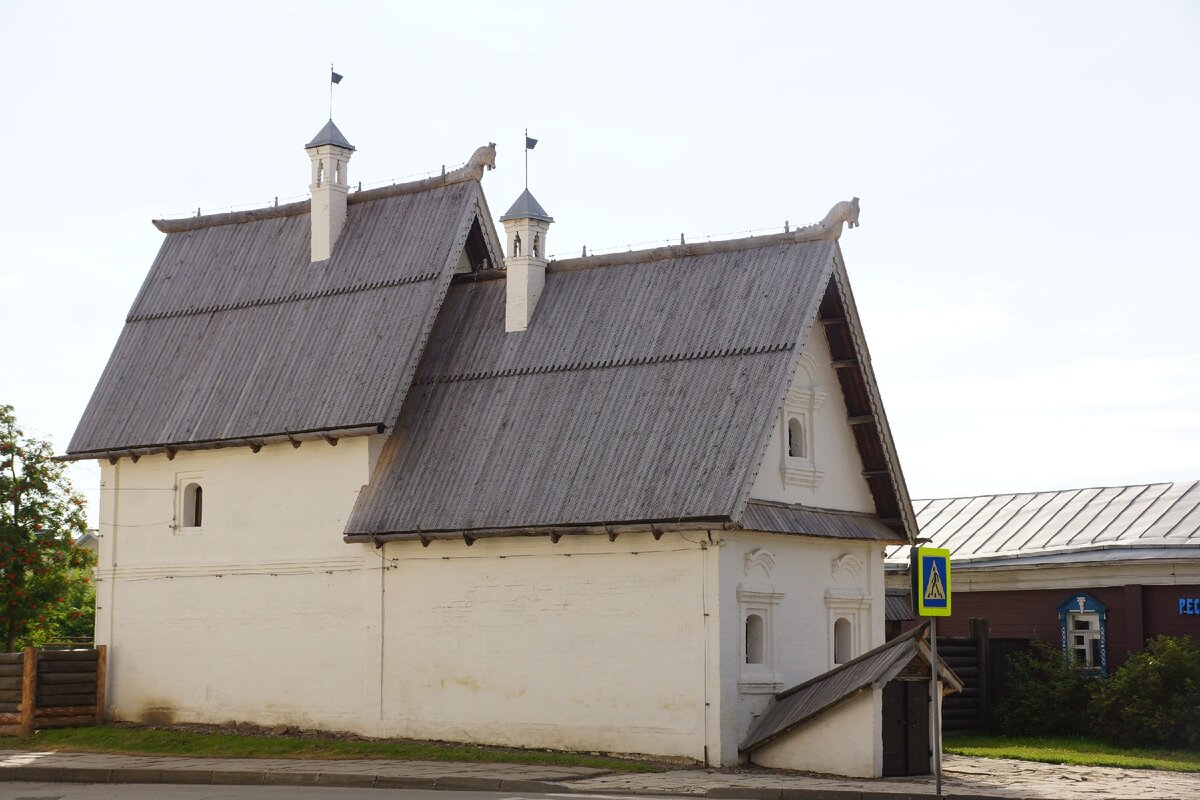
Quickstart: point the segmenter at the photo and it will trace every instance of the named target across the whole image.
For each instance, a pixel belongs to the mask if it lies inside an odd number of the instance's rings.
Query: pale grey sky
[[[842,245],[910,490],[922,497],[1200,478],[1200,337],[1196,332],[1200,203],[1200,4],[1189,2],[886,3],[546,2],[413,3],[383,2],[29,3],[0,0],[4,189],[0,194],[0,291],[7,314],[0,402],[13,403],[24,426],[64,449],[163,237],[148,220],[302,198],[310,175],[302,146],[327,119],[329,63],[346,76],[335,96],[334,119],[356,148],[350,179],[371,184],[460,164],[480,143],[498,143],[498,168],[483,180],[494,216],[502,213],[522,189],[522,129],[541,141],[531,157],[530,188],[555,219],[548,252],[590,250],[812,223],[839,200],[862,197],[862,226],[843,235]],[[95,488],[99,471],[90,463],[72,469],[80,487]]]

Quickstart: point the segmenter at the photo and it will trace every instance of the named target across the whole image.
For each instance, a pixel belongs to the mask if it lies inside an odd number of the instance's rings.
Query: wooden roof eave
[[[298,448],[302,442],[323,440],[335,445],[339,439],[383,433],[387,429],[383,423],[369,423],[367,424],[297,431],[286,431],[260,435],[234,437],[197,441],[172,442],[117,448],[72,452],[54,457],[59,461],[77,461],[99,459],[107,459],[114,464],[118,458],[129,457],[135,462],[143,456],[167,453],[169,458],[182,451],[208,450],[238,447],[248,447],[257,453],[264,445],[289,443]]]
[[[399,531],[379,533],[344,533],[343,540],[347,543],[369,543],[378,544],[395,541],[418,541],[426,546],[433,541],[462,541],[469,546],[479,539],[493,538],[548,537],[556,544],[563,535],[606,536],[612,541],[624,533],[651,533],[657,541],[664,533],[703,530],[731,530],[737,527],[726,518],[708,518],[685,520],[620,522],[608,523],[596,522],[573,525],[541,526],[418,531]]]
[[[894,497],[900,518],[884,518],[889,525],[903,532],[910,543],[916,540],[919,530],[895,445],[871,362],[869,351],[839,245],[835,242],[833,277],[831,283],[842,311],[841,318],[828,318],[823,312],[821,321],[826,328],[832,325],[845,325],[854,353],[854,363],[840,364],[835,361],[835,371],[852,370],[862,382],[869,401],[870,411],[868,415],[851,415],[848,421],[853,426],[862,426],[880,443],[886,463],[886,470],[877,473],[864,465],[864,478],[869,482],[886,483]]]

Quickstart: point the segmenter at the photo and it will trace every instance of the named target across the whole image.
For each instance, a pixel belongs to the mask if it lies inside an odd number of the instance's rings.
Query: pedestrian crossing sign
[[[951,616],[951,584],[950,551],[946,549],[913,547],[911,553],[910,573],[912,577],[912,593],[914,612],[919,616]]]

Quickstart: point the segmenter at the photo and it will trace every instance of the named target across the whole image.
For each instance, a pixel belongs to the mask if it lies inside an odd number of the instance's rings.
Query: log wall
[[[102,723],[104,715],[107,657],[106,646],[102,645],[95,648],[62,650],[28,648],[22,653],[0,653],[0,735],[30,735],[34,730],[58,727],[75,727]]]

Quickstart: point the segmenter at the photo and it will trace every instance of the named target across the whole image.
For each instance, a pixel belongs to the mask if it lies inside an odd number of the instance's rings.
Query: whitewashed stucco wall
[[[768,767],[805,770],[856,777],[879,777],[882,772],[882,730],[879,723],[882,715],[882,690],[866,689],[857,693],[804,726],[785,734],[755,751],[752,759],[755,764]],[[874,735],[865,735],[872,730]]]
[[[247,448],[179,453],[173,461],[162,455],[102,464],[102,488],[96,638],[111,648],[109,703],[116,719],[285,722],[323,728],[347,728],[363,715],[369,669],[347,667],[369,645],[371,610],[378,607],[377,593],[363,594],[372,570],[378,584],[379,562],[366,548],[346,547],[338,534],[361,486],[367,481],[377,442],[362,438],[341,440],[335,448],[322,443],[267,446],[255,455]],[[203,523],[198,531],[184,532],[175,527],[178,475],[197,476],[204,490]]]
[[[833,625],[839,616],[852,620],[852,658],[884,643],[883,546],[877,543],[740,532],[725,534],[721,550],[722,572],[722,673],[725,678],[722,754],[734,753],[755,718],[764,712],[774,694],[832,669]],[[761,668],[745,664],[745,615],[766,605],[770,608],[766,662]],[[881,719],[874,720],[872,731],[862,730],[862,736],[881,736]],[[828,749],[842,746],[835,740],[828,741]]]
[[[622,534],[614,543],[602,536],[565,536],[556,544],[544,537],[479,540],[469,548],[459,541],[387,544],[383,554],[396,565],[385,575],[382,734],[567,749],[594,749],[705,758],[709,673],[717,670],[716,624],[709,628],[706,568],[715,557],[702,531],[689,534],[666,534],[657,542],[648,534]]]
[[[866,481],[862,477],[862,464],[849,424],[840,385],[831,365],[827,341],[819,326],[810,333],[791,387],[792,391],[812,389],[824,394],[824,398],[811,413],[811,453],[813,466],[823,473],[816,487],[784,483],[783,468],[787,446],[786,421],[783,414],[776,414],[770,439],[750,493],[751,498],[791,503],[800,503],[810,507],[874,513],[875,509]]]
[[[680,756],[726,764],[737,763],[737,745],[774,692],[830,669],[831,600],[856,611],[854,655],[883,642],[882,549],[872,543],[726,531],[620,535],[613,543],[603,536],[564,536],[558,543],[539,537],[453,541],[388,543],[381,549],[342,542],[343,525],[378,456],[379,436],[322,443],[179,453],[103,464],[97,641],[110,645],[110,712],[115,719],[288,724],[374,735]],[[745,605],[765,598],[772,602],[769,675],[749,674],[744,663]],[[205,490],[202,530],[185,533],[174,527],[180,475],[198,476]]]

